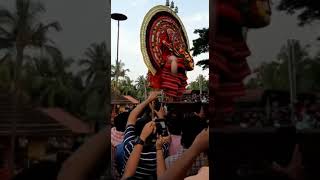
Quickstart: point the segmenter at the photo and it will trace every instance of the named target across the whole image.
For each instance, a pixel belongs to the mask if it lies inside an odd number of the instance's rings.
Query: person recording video
[[[124,157],[125,167],[123,168],[122,177],[121,179],[155,179],[158,173],[165,171],[165,169],[157,169],[157,161],[159,160],[164,163],[164,158],[168,155],[169,143],[168,139],[161,136],[167,134],[169,134],[163,130],[163,121],[165,117],[165,111],[163,107],[160,108],[159,111],[154,110],[157,118],[148,122],[144,121],[143,123],[137,121],[138,118],[142,111],[151,103],[158,98],[161,92],[151,92],[148,98],[143,102],[136,107],[130,114],[128,120],[123,142],[124,148]],[[157,159],[157,155],[159,157],[163,156],[163,160]],[[143,128],[140,128],[142,124],[143,124]],[[165,168],[165,164],[161,167]]]

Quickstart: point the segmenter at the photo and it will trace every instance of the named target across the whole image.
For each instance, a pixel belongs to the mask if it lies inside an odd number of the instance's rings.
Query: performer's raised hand
[[[159,119],[164,119],[166,114],[166,113],[165,109],[162,105],[159,110],[159,111],[154,110],[154,111]]]
[[[161,94],[161,91],[151,91],[149,95],[148,100],[153,101]]]

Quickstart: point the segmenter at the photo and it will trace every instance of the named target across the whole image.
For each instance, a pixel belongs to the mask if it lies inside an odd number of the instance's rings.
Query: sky
[[[53,1],[43,0],[39,0],[46,6],[47,12],[44,14],[43,21],[58,20],[64,29],[58,33],[51,33],[50,37],[55,41],[57,45],[67,57],[71,57],[80,58],[88,46],[92,43],[105,41],[110,44],[110,38],[112,35],[112,46],[110,45],[112,55],[112,62],[115,62],[116,50],[116,22],[110,19],[110,9],[106,0],[97,0],[93,1],[83,0],[57,0]],[[320,47],[319,41],[314,40],[320,35],[320,27],[319,22],[315,22],[312,26],[298,27],[298,22],[296,16],[287,15],[286,13],[273,10],[272,21],[268,27],[256,30],[251,30],[248,35],[248,44],[253,54],[247,59],[251,67],[257,67],[261,62],[274,60],[282,45],[285,44],[288,38],[294,38],[299,40],[304,44],[311,44],[313,52]],[[120,58],[126,63],[126,67],[130,69],[129,75],[131,79],[135,79],[139,75],[144,75],[147,71],[146,67],[143,62],[139,45],[139,39],[140,27],[144,16],[150,8],[156,5],[164,4],[166,0],[113,0],[111,12],[119,12],[128,15],[128,20],[120,24]],[[194,29],[199,28],[208,27],[208,0],[175,0],[176,4],[179,8],[178,14],[187,30],[187,32],[190,42],[198,36],[192,33]],[[197,66],[193,72],[188,73],[188,77],[192,80],[196,78],[197,74],[202,73],[207,74],[208,72],[203,72],[201,68]],[[15,0],[0,0],[0,6],[12,9]],[[195,61],[209,57],[205,54],[195,58]],[[110,21],[112,28],[112,33],[109,32]],[[277,0],[274,0],[276,6]]]
[[[147,71],[147,68],[143,60],[140,48],[140,30],[144,17],[151,8],[157,5],[165,5],[166,0],[114,0],[111,4],[111,13],[123,13],[129,18],[125,21],[120,22],[119,55],[120,60],[125,63],[125,68],[129,69],[128,76],[134,80],[141,75],[146,75]],[[193,47],[192,41],[199,36],[193,33],[195,29],[208,28],[209,26],[209,15],[208,0],[186,1],[187,0],[175,0],[175,5],[177,5],[179,9],[178,15],[185,27],[189,39],[190,47]],[[111,22],[111,61],[114,65],[116,60],[117,40],[117,21],[113,20]],[[208,78],[208,70],[204,71],[199,66],[195,66],[194,70],[187,73],[188,78],[188,82],[194,81],[199,74],[201,74]],[[207,59],[209,56],[207,52],[194,58],[195,63],[203,59]]]
[[[273,0],[273,8],[271,20],[271,24],[265,28],[259,29],[253,29],[249,31],[247,41],[252,53],[248,60],[249,65],[253,68],[257,67],[263,62],[269,62],[276,59],[276,57],[280,50],[283,45],[285,45],[288,39],[295,39],[299,40],[304,45],[312,45],[310,51],[313,56],[315,52],[320,50],[320,41],[316,41],[317,37],[320,37],[320,25],[319,21],[309,26],[300,27],[296,24],[298,24],[297,15],[293,15],[291,16],[282,11],[275,10],[275,8],[280,0]]]
[[[110,2],[105,0],[97,0],[93,1],[83,0],[57,0],[51,1],[45,0],[41,0],[38,2],[42,2],[46,8],[46,11],[43,15],[42,22],[57,21],[62,25],[62,31],[58,32],[50,32],[49,34],[50,38],[54,40],[56,45],[63,53],[67,57],[73,57],[77,59],[81,58],[85,50],[89,47],[91,43],[106,41],[107,42],[108,50],[110,50]],[[0,0],[0,7],[5,7],[11,9],[13,9],[16,0]],[[77,67],[74,67],[74,70],[77,71]]]

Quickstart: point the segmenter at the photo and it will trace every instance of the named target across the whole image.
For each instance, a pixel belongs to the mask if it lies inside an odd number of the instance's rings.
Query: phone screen
[[[165,128],[165,124],[162,120],[161,122],[159,122],[162,128],[164,129]]]

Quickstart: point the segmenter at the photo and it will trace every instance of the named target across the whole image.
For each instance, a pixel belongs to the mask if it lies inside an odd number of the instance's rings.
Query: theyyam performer
[[[191,71],[194,67],[194,61],[190,54],[189,41],[184,27],[180,19],[174,11],[170,7],[159,5],[152,8],[145,16],[141,29],[140,37],[141,49],[144,61],[148,69],[148,79],[150,87],[155,90],[163,90],[166,97],[166,101],[177,101],[182,97],[187,85],[187,78],[186,71]]]
[[[212,90],[210,94],[210,114],[215,114],[219,117],[215,117],[216,121],[223,122],[223,116],[230,114],[234,111],[234,99],[241,96],[245,95],[245,87],[243,81],[251,72],[246,58],[252,54],[247,44],[244,29],[254,29],[263,28],[269,25],[271,20],[271,9],[269,0],[217,0],[215,4],[216,9],[214,29],[214,34],[210,46],[210,59],[209,63],[210,85],[210,90]]]

